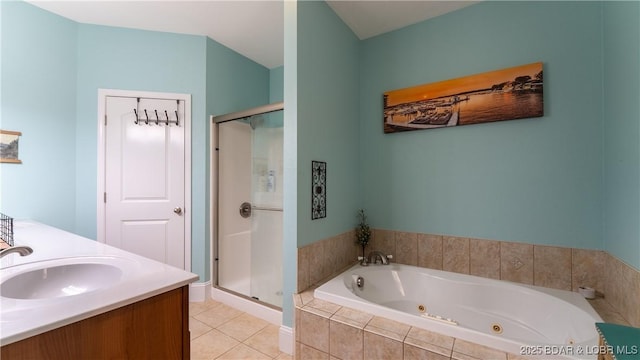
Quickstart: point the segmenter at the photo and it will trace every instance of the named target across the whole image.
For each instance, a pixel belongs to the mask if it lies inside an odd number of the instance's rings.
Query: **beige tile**
[[[633,326],[640,326],[640,272],[634,268],[618,259],[616,259],[621,277],[615,280],[618,291],[621,295],[618,300],[618,304],[614,305],[620,314]]]
[[[442,270],[443,255],[442,240],[442,236],[438,235],[422,234],[418,234],[417,238],[418,246],[418,266],[434,269]]]
[[[614,309],[604,298],[595,298],[597,299],[588,300],[589,303],[598,314],[602,318],[604,322],[612,323],[629,326],[630,324],[623,318],[621,314]]]
[[[615,270],[613,265],[614,258],[609,254],[605,252],[604,256],[605,260],[604,275],[604,282],[603,286],[604,292],[604,296],[608,303],[615,306],[615,300],[616,296],[613,282],[614,282],[616,277]]]
[[[280,354],[279,347],[279,330],[277,326],[272,324],[270,324],[243,342],[252,348],[257,350],[274,358]]]
[[[403,345],[402,341],[393,340],[393,339],[368,332],[364,332],[364,360],[394,359],[402,359],[403,355]]]
[[[636,327],[640,327],[640,271],[634,269],[630,269],[632,272],[632,276],[631,283],[629,287],[631,290],[629,295],[630,303],[629,302],[630,312],[629,319],[628,319],[632,326]]]
[[[302,301],[303,305],[307,305],[309,303],[314,300],[314,291],[312,290],[308,290],[299,294]]]
[[[351,359],[363,359],[363,329],[343,324],[332,320],[330,323],[330,346],[329,344],[330,355],[344,360]]]
[[[302,303],[302,299],[300,295],[301,294],[294,294],[292,295],[293,299],[293,303],[294,307],[301,308],[304,306],[303,301]]]
[[[325,313],[331,314],[331,315],[337,312],[341,307],[341,306],[335,304],[330,302],[318,299],[314,299],[308,303],[305,307],[305,309],[311,311],[314,309],[319,310]]]
[[[408,265],[417,266],[418,262],[418,250],[417,233],[401,232],[396,232],[395,236],[396,242],[396,253],[395,262]]]
[[[357,256],[355,253],[355,236],[352,236],[353,232],[352,231],[348,231],[337,236],[336,239],[336,267],[335,272],[339,272],[346,267],[355,261],[356,261]]]
[[[346,232],[342,235],[343,237],[343,242],[345,250],[345,260],[343,264],[343,267],[351,266],[357,262],[357,257],[361,254],[362,250],[360,246],[356,243],[356,238],[354,229]]]
[[[324,240],[322,242],[324,257],[324,271],[323,278],[326,278],[337,272],[339,267],[338,262],[340,255],[340,249],[338,245],[339,236],[334,236]]]
[[[304,360],[329,360],[329,353],[321,351],[314,348],[301,343],[299,347],[299,355],[300,353],[299,359]],[[297,356],[296,354],[296,358],[298,358]]]
[[[507,356],[504,352],[481,345],[458,339],[455,339],[452,356],[461,360],[465,358],[461,356],[456,357],[456,354],[460,354],[470,356],[477,359],[491,359],[498,360],[502,359],[506,360]]]
[[[202,302],[189,302],[189,314],[190,316],[194,316],[199,314],[205,311],[217,306],[221,304],[220,302],[210,299],[209,300]]]
[[[501,242],[500,247],[501,275],[501,279],[526,284],[533,284],[533,245],[523,243]]]
[[[454,344],[454,338],[452,337],[418,328],[412,327],[408,333],[405,342],[421,348],[429,350],[433,352],[448,356],[450,355]],[[432,346],[438,347],[436,349]]]
[[[329,319],[324,317],[319,316],[306,311],[300,311],[300,320],[299,324],[300,328],[300,334],[299,338],[301,343],[312,347],[323,352],[328,353],[329,349]]]
[[[532,358],[516,354],[507,353],[507,359],[510,360],[528,360]]]
[[[392,320],[381,317],[374,316],[369,322],[365,328],[365,330],[379,335],[389,337],[396,340],[401,341],[405,338],[411,327],[409,325]]]
[[[214,329],[191,341],[191,360],[211,360],[223,354],[232,348],[239,344],[239,342],[232,338]]]
[[[470,255],[470,274],[487,278],[500,279],[500,242],[487,240],[473,239],[469,239]]]
[[[580,286],[592,287],[602,294],[604,290],[605,254],[601,250],[572,249],[572,290],[577,291]]]
[[[236,317],[241,315],[243,313],[238,310],[228,306],[224,304],[220,304],[220,305],[205,311],[193,317],[200,321],[213,328],[217,328],[219,326]]]
[[[266,321],[252,316],[245,313],[230,320],[217,328],[220,331],[240,341],[244,341],[264,328],[269,324]]]
[[[281,352],[277,357],[274,358],[277,360],[292,360],[294,356],[284,353]]]
[[[189,320],[189,324],[190,336],[191,340],[192,340],[202,335],[211,330],[213,328],[203,323],[192,317],[190,317]]]
[[[230,350],[221,356],[216,358],[216,360],[244,360],[248,359],[255,360],[270,360],[273,358],[266,355],[246,345],[242,344],[238,344]]]
[[[396,255],[395,251],[396,249],[395,233],[394,231],[378,229],[373,229],[373,237],[369,244],[366,248],[367,257],[371,251],[379,251],[386,255],[391,255],[395,257]]]
[[[534,245],[534,285],[565,290],[571,290],[571,276],[572,262],[571,258],[572,252],[570,248]]]
[[[310,285],[310,267],[311,251],[311,247],[312,246],[308,245],[298,249],[297,254],[297,292],[300,293],[306,290]]]
[[[312,255],[310,256],[309,261],[309,284],[312,286],[318,283],[326,277],[325,263],[324,256],[324,247],[322,241],[316,241],[314,244],[308,245]]]
[[[451,356],[446,356],[436,353],[430,351],[404,342],[404,356],[403,360],[449,360]]]
[[[364,312],[345,307],[341,307],[331,318],[331,320],[337,321],[342,323],[363,329],[367,324],[373,317],[371,314]]]
[[[448,271],[466,274],[469,274],[469,238],[451,237],[443,237],[443,270]]]

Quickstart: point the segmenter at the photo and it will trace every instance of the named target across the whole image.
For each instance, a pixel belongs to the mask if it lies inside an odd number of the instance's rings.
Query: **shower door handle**
[[[240,206],[239,211],[241,217],[246,218],[250,217],[252,213],[252,207],[251,203],[247,202],[243,202]]]

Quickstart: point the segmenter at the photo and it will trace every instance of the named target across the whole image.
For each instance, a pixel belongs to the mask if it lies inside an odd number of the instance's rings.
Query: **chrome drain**
[[[504,331],[501,325],[496,323],[493,324],[492,324],[491,328],[494,333],[500,334]]]

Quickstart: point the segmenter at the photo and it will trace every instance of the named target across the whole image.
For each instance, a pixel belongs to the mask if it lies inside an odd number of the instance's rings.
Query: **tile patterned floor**
[[[205,303],[189,303],[191,342],[191,360],[254,360],[268,359],[289,360],[293,359],[290,355],[280,352],[278,345],[278,326],[235,309],[214,300],[209,300]]]

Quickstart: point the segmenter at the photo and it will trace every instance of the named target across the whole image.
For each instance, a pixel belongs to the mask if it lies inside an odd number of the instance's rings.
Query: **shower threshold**
[[[237,292],[215,285],[213,285],[211,293],[212,299],[220,302],[226,305],[242,311],[254,316],[262,319],[272,324],[280,326],[282,325],[282,308],[253,298]]]

